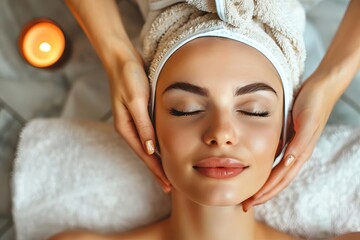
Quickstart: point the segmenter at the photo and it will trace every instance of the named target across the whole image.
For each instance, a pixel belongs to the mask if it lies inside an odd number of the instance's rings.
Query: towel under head
[[[115,132],[112,124],[79,120],[53,119],[36,119],[27,124],[21,135],[12,176],[12,210],[17,240],[44,240],[53,234],[67,229],[82,228],[103,232],[124,232],[146,225],[164,218],[170,213],[171,200],[168,195],[164,194],[149,170],[122,139]],[[309,161],[305,162],[295,179],[279,194],[264,204],[254,207],[255,219],[294,236],[302,236],[308,239],[327,239],[331,236],[360,230],[360,137],[360,129],[353,126],[332,126],[325,129]]]
[[[305,13],[300,3],[295,0],[278,1],[272,0],[189,0],[185,1],[179,0],[151,0],[150,5],[150,11],[142,32],[142,50],[151,86],[150,114],[152,118],[154,111],[155,93],[157,80],[163,67],[172,54],[182,46],[196,38],[213,36],[227,38],[244,43],[258,50],[273,64],[281,79],[284,92],[284,116],[283,139],[287,139],[288,117],[293,99],[293,94],[299,83],[300,76],[302,72],[305,58],[305,48],[302,34],[304,29],[305,19]],[[274,163],[274,167],[281,158]]]

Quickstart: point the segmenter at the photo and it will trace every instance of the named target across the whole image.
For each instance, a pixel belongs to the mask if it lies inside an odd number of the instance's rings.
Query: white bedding
[[[115,132],[111,124],[107,123],[54,119],[52,120],[33,120],[22,132],[12,180],[13,188],[13,213],[17,240],[42,240],[50,235],[65,229],[81,227],[101,231],[123,231],[149,223],[166,216],[169,212],[169,197],[163,193],[144,165]],[[256,217],[270,225],[293,234],[305,236],[309,239],[323,239],[333,235],[360,230],[360,128],[344,127],[327,127],[311,159],[306,163],[297,177],[281,194],[263,205],[255,207]]]

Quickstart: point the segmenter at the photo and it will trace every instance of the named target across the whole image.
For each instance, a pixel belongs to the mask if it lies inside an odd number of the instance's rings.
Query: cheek
[[[171,182],[173,182],[171,178],[175,178],[178,171],[176,170],[182,169],[187,172],[186,166],[183,162],[184,159],[192,159],[191,153],[194,152],[197,144],[194,144],[198,131],[195,124],[191,124],[184,126],[179,125],[181,121],[177,121],[176,122],[177,118],[171,115],[164,110],[160,109],[160,110],[156,112],[156,132],[158,141],[161,159],[163,166],[165,172]]]
[[[281,123],[281,119],[276,119],[276,121],[272,121],[271,123],[257,126],[247,133],[248,138],[247,141],[247,147],[250,151],[253,159],[252,166],[255,175],[256,175],[254,180],[257,179],[259,186],[262,186],[270,175],[278,146],[280,140],[281,130],[282,128]]]
[[[155,114],[156,133],[158,142],[160,146],[160,152],[162,157],[166,155],[173,157],[184,156],[187,154],[193,153],[193,150],[201,144],[201,137],[203,129],[203,122],[196,119],[196,118],[176,116],[170,114],[166,107],[161,106],[156,109]]]
[[[166,116],[163,114],[158,114],[159,118],[157,118],[156,123],[156,132],[159,145],[160,149],[161,156],[169,155],[172,156],[180,156],[183,152],[184,146],[187,146],[188,141],[193,138],[194,132],[192,131],[188,131],[189,128],[183,128],[174,123],[173,117]]]
[[[251,146],[251,149],[255,152],[260,154],[265,154],[269,157],[273,157],[273,153],[275,155],[276,150],[280,139],[281,129],[278,124],[263,124],[265,125],[255,127],[251,129],[251,133],[247,134],[248,138],[248,142]]]

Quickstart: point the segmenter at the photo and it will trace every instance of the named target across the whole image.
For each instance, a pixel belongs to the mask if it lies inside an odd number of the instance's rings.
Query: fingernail
[[[295,158],[292,154],[289,154],[286,159],[285,164],[285,166],[289,166],[294,162]]]
[[[147,151],[147,153],[150,155],[154,153],[155,149],[154,150],[154,145],[152,140],[147,140],[146,142],[145,140],[145,144]]]
[[[163,187],[163,192],[166,193],[170,192],[171,191],[171,187],[167,186],[163,186],[162,189]]]
[[[245,209],[244,211],[247,212],[248,212],[248,211],[252,206],[253,205],[248,205]]]
[[[247,210],[245,206],[244,207],[244,203],[242,203],[242,208],[244,212],[247,212]]]

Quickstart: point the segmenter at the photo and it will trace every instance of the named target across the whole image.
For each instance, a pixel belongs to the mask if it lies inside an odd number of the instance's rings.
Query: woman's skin
[[[171,183],[172,211],[169,217],[159,222],[137,230],[122,234],[102,235],[103,239],[183,240],[188,239],[220,240],[297,239],[256,221],[252,209],[245,213],[240,203],[249,198],[259,190],[270,174],[281,136],[283,117],[283,94],[281,82],[275,68],[260,52],[244,44],[228,39],[209,37],[194,40],[179,49],[166,63],[160,75],[157,86],[155,117],[156,130],[163,167],[166,174]],[[202,175],[195,167],[201,160],[211,157],[226,159],[230,158],[247,166],[239,175],[223,179],[219,179]]]
[[[114,239],[123,240],[202,239],[297,239],[254,220],[252,207],[245,213],[239,204],[245,199],[250,205],[265,202],[285,187],[296,175],[305,160],[307,160],[324,126],[334,104],[351,80],[359,66],[359,19],[357,15],[360,1],[352,0],[338,32],[318,70],[312,75],[300,92],[294,106],[294,110],[298,109],[294,119],[298,129],[297,134],[287,150],[286,155],[293,153],[297,160],[291,169],[279,165],[268,180],[271,169],[271,164],[279,141],[281,124],[277,123],[277,129],[272,129],[259,134],[255,126],[263,127],[272,125],[268,120],[279,121],[282,117],[278,110],[282,104],[282,98],[275,99],[270,91],[261,91],[234,97],[235,83],[247,85],[255,74],[260,82],[267,83],[282,97],[280,81],[275,70],[263,56],[254,50],[238,43],[230,50],[231,41],[222,39],[198,39],[186,45],[173,55],[163,70],[159,80],[156,113],[157,134],[165,173],[173,185],[171,189],[173,207],[171,216],[159,222],[130,232],[118,234],[101,234],[83,230],[64,232],[51,237],[50,240],[69,239]],[[106,68],[111,79],[115,125],[120,133],[156,176],[165,190],[169,190],[166,178],[158,161],[152,156],[145,156],[146,141],[155,138],[146,111],[148,92],[147,81],[139,55],[128,40],[113,1],[79,0],[66,0],[94,45]],[[199,175],[192,166],[197,160],[210,156],[202,152],[206,148],[209,154],[237,157],[250,167],[236,177],[224,180],[216,180]],[[162,91],[171,85],[171,81],[190,81],[208,90],[208,97],[199,96],[180,89],[172,89],[162,95]],[[270,104],[265,106],[274,111],[269,117],[249,116],[239,112],[234,107],[243,107],[248,97],[251,106],[252,99],[258,101],[253,107],[262,107],[263,102]],[[203,108],[207,111],[189,116],[173,116],[167,111],[169,107],[185,108],[189,106]],[[360,233],[350,233],[331,239],[336,240],[351,240],[360,239]],[[328,101],[329,95],[320,98],[318,92],[329,92],[323,89],[331,90],[335,93],[333,101]],[[258,202],[250,198],[262,185],[264,189],[258,192]],[[325,101],[328,105],[327,111],[323,111],[323,104],[312,104]],[[234,64],[234,58],[239,73],[229,70]],[[172,121],[165,124],[159,121],[165,117]],[[312,144],[301,145],[302,141],[307,143],[310,136]],[[259,176],[253,181],[243,181],[255,176]],[[187,76],[188,78],[175,79],[174,76]],[[193,78],[207,73],[207,77]],[[231,54],[242,48],[241,53]],[[314,117],[320,121],[308,121]],[[183,66],[192,67],[191,72]],[[205,73],[196,72],[205,68]],[[250,63],[257,58],[256,65]],[[213,59],[209,57],[209,53],[214,54]],[[187,59],[192,54],[197,57]],[[199,67],[194,69],[197,60]],[[119,115],[126,116],[122,121]],[[226,49],[229,56],[224,57]],[[267,178],[269,183],[263,186]],[[211,51],[204,47],[211,46]],[[259,193],[266,193],[262,198]],[[251,56],[243,55],[252,52]],[[139,86],[147,86],[139,90]],[[174,105],[170,105],[171,99]],[[267,144],[268,149],[263,148]]]
[[[240,203],[255,194],[269,176],[280,139],[283,117],[283,95],[281,82],[275,68],[260,52],[244,44],[228,39],[208,37],[195,40],[184,46],[169,60],[161,73],[157,87],[155,124],[164,171],[172,185],[172,215],[164,222],[166,226],[163,239],[179,240],[184,239],[228,240],[241,239],[246,240],[261,239],[258,234],[262,233],[262,228],[255,220],[252,211],[245,213]],[[200,161],[211,157],[232,158],[248,167],[240,175],[222,180],[202,175],[193,167]]]
[[[171,183],[172,210],[170,216],[156,223],[124,233],[101,234],[83,230],[64,232],[51,237],[50,240],[67,240],[71,239],[92,240],[218,240],[260,240],[264,239],[291,240],[298,239],[255,220],[252,208],[244,213],[241,203],[253,195],[263,186],[270,174],[274,158],[277,152],[281,134],[283,113],[283,94],[282,87],[278,74],[270,62],[258,51],[244,44],[228,39],[209,37],[194,40],[180,48],[165,65],[159,77],[156,96],[155,123],[161,157],[164,170]],[[218,179],[202,175],[194,166],[201,160],[211,157],[231,158],[248,166],[241,174],[230,178]],[[353,240],[360,237],[360,233],[352,233],[334,238],[334,240]]]
[[[151,171],[165,192],[170,191],[169,182],[164,173],[160,163],[154,155],[154,148],[155,134],[147,110],[149,95],[148,81],[141,58],[129,39],[124,29],[116,4],[114,0],[64,0],[71,10],[90,40],[103,63],[108,74],[112,98],[112,106],[114,117],[114,125],[119,134],[124,138],[134,151],[145,163]],[[287,148],[282,161],[272,172],[266,183],[253,198],[248,199],[243,205],[246,210],[252,206],[264,203],[278,194],[295,178],[302,166],[309,158],[318,140],[332,110],[336,102],[354,77],[360,66],[360,19],[358,15],[360,8],[360,0],[351,0],[342,22],[319,67],[308,79],[297,95],[292,114],[296,133]],[[291,166],[285,166],[284,162],[289,155],[293,155],[295,160]]]

